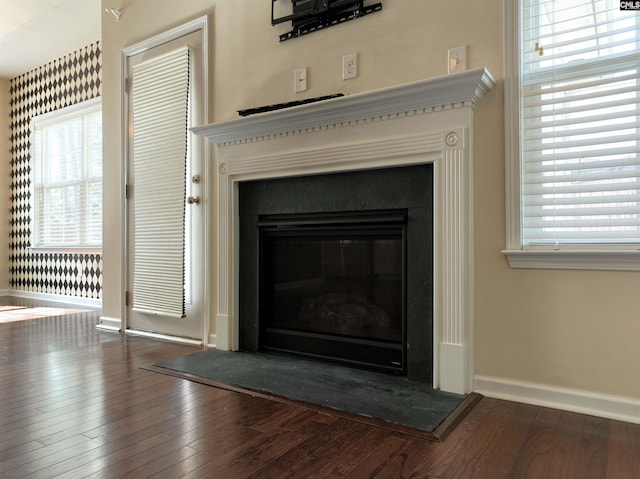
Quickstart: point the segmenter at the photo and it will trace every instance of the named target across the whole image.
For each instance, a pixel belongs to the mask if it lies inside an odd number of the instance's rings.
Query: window
[[[32,248],[100,248],[102,241],[102,120],[100,99],[94,99],[33,118],[33,158],[32,185],[34,210],[32,216]]]
[[[507,160],[509,201],[508,256],[513,266],[613,269],[640,269],[640,47],[640,16],[637,12],[620,10],[620,0],[520,0],[507,3],[506,26],[506,122],[508,126]]]

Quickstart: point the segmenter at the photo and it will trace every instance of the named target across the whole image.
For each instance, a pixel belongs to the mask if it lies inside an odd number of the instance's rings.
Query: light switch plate
[[[294,92],[296,93],[303,92],[307,90],[307,67],[302,67],[304,68],[299,68],[294,71]]]
[[[454,48],[450,48],[448,51],[448,73],[451,73],[459,71],[463,71],[467,69],[467,58],[466,45]]]

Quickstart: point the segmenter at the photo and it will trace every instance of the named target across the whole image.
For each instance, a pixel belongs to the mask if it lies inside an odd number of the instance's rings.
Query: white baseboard
[[[6,289],[2,289],[1,291],[0,289],[0,297],[5,296],[9,296],[10,294],[10,290]]]
[[[600,394],[587,391],[557,387],[534,383],[482,376],[476,376],[474,391],[488,397],[507,400],[580,413],[617,420],[633,423],[640,424],[640,400],[633,398]]]
[[[216,348],[216,342],[217,338],[216,334],[209,334],[207,347],[210,348]]]
[[[129,329],[125,329],[126,334],[141,336],[154,339],[158,339],[172,342],[176,342],[191,345],[198,346],[202,346],[202,341],[194,339],[177,336],[169,335],[141,330]]]
[[[104,316],[101,316],[98,323],[97,328],[102,330],[118,332],[122,329],[122,323],[121,319],[117,318],[113,318]]]
[[[19,290],[9,290],[7,295],[15,297],[38,300],[54,302],[77,305],[95,308],[102,308],[102,300],[89,298],[53,294],[47,293],[23,291]]]

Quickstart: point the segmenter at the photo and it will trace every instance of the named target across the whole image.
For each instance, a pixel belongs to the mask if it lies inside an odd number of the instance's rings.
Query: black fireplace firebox
[[[259,349],[290,353],[404,374],[406,370],[406,350],[405,279],[407,210],[392,210],[273,215],[263,215],[258,218],[259,238]]]

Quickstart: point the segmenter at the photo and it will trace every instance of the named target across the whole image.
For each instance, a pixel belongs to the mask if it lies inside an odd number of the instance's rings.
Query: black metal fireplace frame
[[[386,210],[280,214],[262,215],[258,218],[257,225],[259,229],[259,284],[263,285],[267,274],[266,258],[264,253],[265,245],[271,238],[284,237],[315,237],[320,234],[327,238],[334,236],[367,237],[383,238],[387,236],[400,237],[402,246],[401,269],[401,309],[401,339],[399,343],[384,340],[359,338],[333,334],[276,328],[269,325],[269,318],[264,317],[271,309],[267,303],[270,298],[264,292],[264,288],[260,287],[258,300],[259,318],[258,346],[262,350],[274,351],[348,364],[354,366],[406,375],[407,368],[407,209],[387,209]]]

